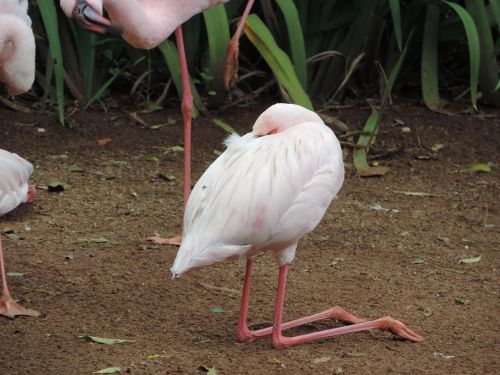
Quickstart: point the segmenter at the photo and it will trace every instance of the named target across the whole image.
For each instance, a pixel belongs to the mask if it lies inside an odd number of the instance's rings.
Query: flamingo
[[[332,130],[326,126],[317,114],[300,106],[291,104],[275,104],[262,113],[256,121],[251,132],[241,137],[232,134],[225,143],[227,148],[223,154],[211,164],[195,185],[187,203],[184,220],[184,236],[171,270],[174,278],[189,271],[245,255],[247,261],[237,333],[239,341],[249,341],[271,334],[274,348],[283,348],[308,342],[312,340],[372,329],[388,330],[410,341],[421,341],[421,337],[399,321],[388,316],[372,321],[358,318],[337,306],[323,312],[286,323],[282,322],[285,289],[288,269],[294,258],[299,240],[316,227],[340,189],[344,179],[344,167],[340,145]],[[255,256],[266,251],[271,251],[279,267],[279,274],[273,326],[251,332],[247,325],[247,313],[249,304],[251,275]],[[353,325],[291,337],[283,337],[283,330],[319,320],[333,318]]]
[[[29,185],[28,182],[33,170],[33,166],[26,160],[16,154],[0,149],[0,217],[14,209],[22,203],[31,203],[35,199],[36,193],[36,189],[33,185]],[[2,281],[2,297],[0,300],[0,314],[12,318],[19,315],[36,316],[36,314],[26,309],[13,300],[9,292],[5,272],[1,236],[0,237],[0,265]]]
[[[29,90],[34,82],[35,74],[35,42],[33,33],[31,29],[31,20],[27,13],[28,5],[28,0],[2,0],[0,3],[0,91],[4,91],[9,95],[18,95]]]
[[[68,17],[72,17],[84,27],[94,32],[103,33],[121,34],[128,43],[137,48],[149,49],[155,47],[175,32],[182,78],[183,97],[181,105],[184,127],[184,186],[183,193],[185,206],[189,197],[191,184],[190,173],[191,138],[191,128],[193,105],[193,100],[190,85],[181,25],[191,17],[209,8],[229,0],[95,0],[60,0],[61,8]],[[226,64],[224,75],[224,81],[227,88],[233,85],[237,77],[238,63],[239,40],[245,23],[255,0],[248,0],[243,14],[238,24],[236,32],[230,41],[227,49]],[[180,245],[181,235],[171,238],[152,237],[148,239],[157,244],[165,244]],[[103,7],[108,11],[111,21],[102,16],[103,12]]]

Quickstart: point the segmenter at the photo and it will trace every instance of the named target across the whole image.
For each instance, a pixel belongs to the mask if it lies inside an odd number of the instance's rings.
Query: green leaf
[[[216,368],[212,367],[214,368],[208,368],[208,370],[207,375],[217,375],[217,373]]]
[[[394,30],[399,51],[402,51],[403,47],[402,38],[401,17],[400,10],[400,1],[398,0],[389,0],[389,2]]]
[[[211,309],[214,314],[219,314],[224,312],[224,308],[220,307],[214,307]]]
[[[295,72],[294,68],[289,58],[283,50],[278,47],[271,33],[267,27],[257,15],[250,14],[245,25],[244,31],[248,38],[260,53],[271,69],[279,83],[283,86],[294,103],[302,106],[313,111],[313,106],[308,96],[302,87]]]
[[[276,0],[276,3],[279,7],[283,15],[287,29],[290,47],[294,69],[298,79],[301,84],[303,89],[307,90],[307,74],[305,42],[297,8],[292,0]]]
[[[131,340],[118,339],[110,338],[105,338],[93,336],[85,335],[81,335],[83,336],[76,336],[80,339],[97,343],[105,345],[114,345],[116,344],[131,343],[135,341]]]
[[[481,261],[481,256],[477,256],[477,257],[470,258],[466,258],[460,259],[458,263],[461,264],[472,264],[477,263]]]
[[[426,262],[422,259],[417,259],[412,263],[417,264],[423,264]]]
[[[235,134],[238,135],[238,134],[235,129],[230,126],[230,125],[219,119],[215,118],[212,121],[213,123],[225,131],[229,133]]]
[[[452,8],[459,16],[464,26],[466,33],[468,43],[469,51],[470,75],[470,88],[472,105],[474,109],[477,109],[477,99],[478,83],[480,59],[480,48],[478,32],[474,21],[469,13],[460,5],[449,1],[443,0],[443,2]]]
[[[178,57],[178,53],[177,49],[173,43],[167,39],[158,46],[158,48],[162,54],[170,72],[178,93],[179,98],[182,100],[183,93],[181,71]],[[190,85],[193,98],[193,117],[197,117],[200,111],[204,111],[204,107],[198,92],[191,79],[190,80]]]
[[[399,194],[408,195],[406,196],[424,197],[433,197],[434,195],[434,194],[423,192],[404,191],[399,191],[395,190],[392,192]]]
[[[108,367],[110,368],[106,368],[93,372],[93,374],[108,374],[121,373],[122,371],[123,370],[119,367]]]
[[[25,275],[25,273],[16,272],[10,271],[12,272],[8,272],[5,274],[9,277],[21,277]]]
[[[462,298],[455,298],[455,304],[462,305],[466,305],[470,304],[470,300]]]
[[[142,157],[142,160],[148,161],[152,161],[157,163],[159,162],[159,158],[157,156],[151,155],[146,155]]]
[[[486,173],[490,173],[492,170],[491,166],[487,164],[481,163],[472,163],[468,165],[461,171],[468,173],[476,173],[481,172]]]

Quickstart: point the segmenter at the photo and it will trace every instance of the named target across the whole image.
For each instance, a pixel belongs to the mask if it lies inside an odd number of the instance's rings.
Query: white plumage
[[[34,82],[35,74],[35,41],[33,33],[31,29],[31,20],[27,13],[28,7],[28,0],[0,0],[0,82],[6,85],[6,90],[9,95],[17,95],[29,90]]]
[[[28,161],[16,154],[0,149],[0,216],[9,212],[22,203],[26,203],[28,199],[28,190],[29,186],[28,181],[33,171],[33,166]]]
[[[227,149],[205,172],[196,184],[188,201],[184,219],[184,237],[171,271],[176,276],[187,271],[243,255],[252,256],[267,250],[272,251],[279,265],[292,263],[298,240],[317,226],[329,205],[340,189],[344,178],[344,169],[340,145],[331,129],[326,126],[318,115],[297,105],[287,104],[275,104],[268,109],[257,119],[252,132],[240,137],[232,134],[226,142]]]

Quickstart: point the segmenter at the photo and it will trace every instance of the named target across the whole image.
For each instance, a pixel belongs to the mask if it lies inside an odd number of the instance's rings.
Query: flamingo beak
[[[73,16],[76,21],[83,27],[90,31],[101,34],[109,34],[113,35],[117,37],[121,37],[122,33],[122,29],[117,26],[112,24],[110,20],[104,17],[95,9],[91,6],[84,0],[77,0],[75,7],[73,11]]]

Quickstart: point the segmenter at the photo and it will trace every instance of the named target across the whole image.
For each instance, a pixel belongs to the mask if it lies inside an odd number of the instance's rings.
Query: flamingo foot
[[[3,315],[9,318],[13,318],[16,316],[29,316],[36,317],[39,315],[34,312],[28,310],[21,306],[14,300],[9,296],[4,295],[0,301],[0,315]]]
[[[147,240],[157,245],[169,245],[180,246],[182,241],[182,236],[177,236],[169,238],[165,238],[155,236],[147,238]]]
[[[366,320],[357,317],[338,306],[336,306],[319,313],[284,323],[281,325],[282,330],[288,329],[311,323],[317,321],[331,319],[348,324],[356,324],[366,322]],[[256,339],[272,333],[274,327],[269,327],[262,329],[253,331],[249,330],[245,323],[240,327],[238,327],[237,334],[238,340],[242,342],[248,341],[252,341]]]

